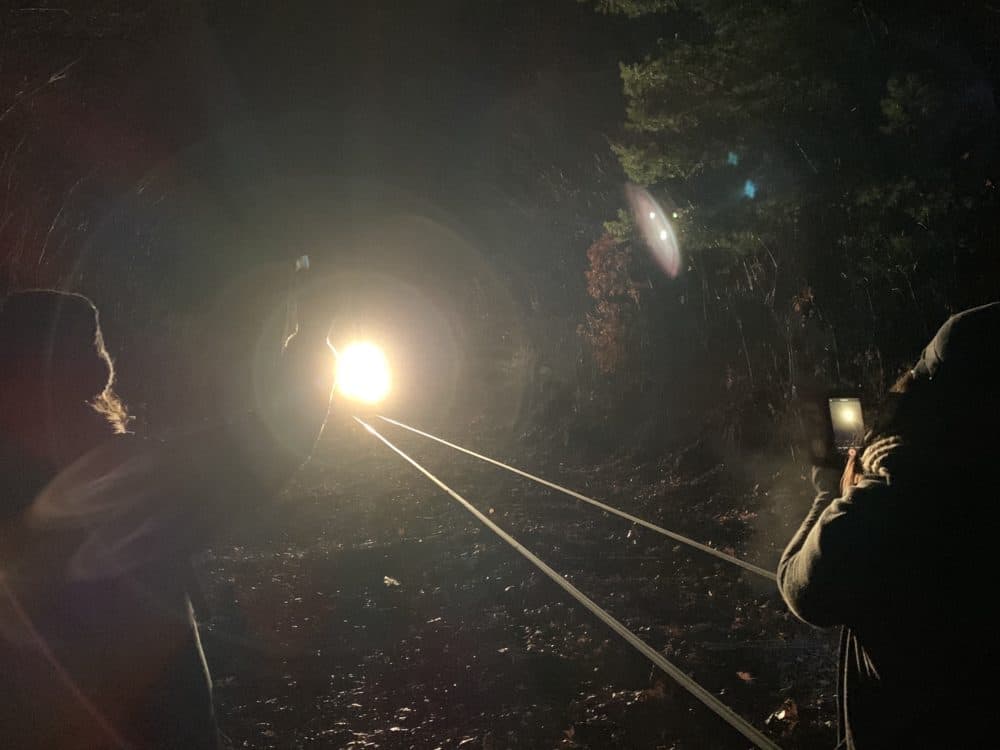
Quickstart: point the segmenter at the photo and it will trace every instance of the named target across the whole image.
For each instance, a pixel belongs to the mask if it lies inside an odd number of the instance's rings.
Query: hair
[[[906,369],[887,391],[878,411],[872,428],[867,437],[867,442],[893,435],[905,434],[910,439],[917,437],[924,439],[929,436],[926,428],[933,422],[933,398],[927,387],[927,379],[917,376],[912,369]]]
[[[36,382],[43,389],[50,388],[54,375],[72,372],[72,378],[60,380],[60,393],[45,392],[46,405],[36,405],[51,412],[37,415],[51,421],[54,428],[62,410],[85,406],[105,419],[116,435],[127,432],[130,418],[124,404],[114,390],[115,372],[113,361],[106,348],[98,310],[91,300],[83,295],[46,289],[15,292],[0,301],[0,383]]]
[[[981,382],[962,377],[952,378],[940,376],[931,378],[915,369],[908,369],[900,376],[887,393],[874,428],[867,438],[866,443],[889,437],[900,437],[917,450],[931,452],[945,460],[968,461],[994,455],[998,442],[995,423],[1000,408],[1000,398],[989,382]]]

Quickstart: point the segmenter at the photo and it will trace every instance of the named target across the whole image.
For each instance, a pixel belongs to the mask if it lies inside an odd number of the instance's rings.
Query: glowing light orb
[[[740,160],[739,156],[736,152],[730,151],[727,156],[727,164],[731,166],[738,166]]]
[[[664,211],[647,190],[636,185],[628,184],[625,189],[626,198],[632,211],[636,225],[655,260],[669,277],[674,278],[680,273],[681,259],[678,241],[673,227]]]
[[[372,405],[382,400],[390,393],[391,379],[387,360],[381,349],[369,342],[357,342],[351,344],[338,353],[336,368],[336,388],[345,397]]]
[[[756,196],[757,191],[757,187],[754,181],[750,180],[746,180],[743,189],[743,195],[747,198],[753,200]]]

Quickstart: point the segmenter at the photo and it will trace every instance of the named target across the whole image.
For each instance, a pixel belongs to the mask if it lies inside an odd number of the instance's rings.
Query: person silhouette
[[[990,691],[984,687],[998,672],[997,646],[992,619],[983,612],[984,601],[996,587],[994,502],[1000,404],[996,378],[1000,368],[1000,303],[969,309],[948,319],[924,350],[918,362],[894,385],[876,428],[867,436],[863,448],[850,455],[844,472],[814,467],[815,502],[780,558],[777,575],[780,592],[794,615],[818,627],[842,626],[838,686],[840,744],[850,748],[976,748],[996,745]]]
[[[219,747],[209,675],[191,602],[193,576],[190,559],[228,519],[268,501],[309,454],[328,415],[333,376],[332,356],[322,354],[324,340],[307,340],[317,330],[299,329],[287,339],[265,402],[255,411],[167,442],[140,438],[129,433],[130,416],[115,390],[115,368],[104,344],[98,310],[85,296],[48,290],[17,292],[0,301],[0,671],[7,689],[0,705],[0,746],[52,750],[139,748],[199,750]]]

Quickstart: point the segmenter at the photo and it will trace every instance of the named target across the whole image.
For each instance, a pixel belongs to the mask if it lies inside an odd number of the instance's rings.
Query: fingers
[[[841,492],[846,493],[848,489],[856,485],[861,477],[861,474],[858,469],[858,463],[857,450],[854,448],[849,449],[846,463],[841,480]]]

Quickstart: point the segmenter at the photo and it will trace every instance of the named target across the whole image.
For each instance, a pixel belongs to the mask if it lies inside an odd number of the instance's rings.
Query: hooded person
[[[955,314],[941,327],[916,364],[893,388],[879,424],[866,439],[861,455],[852,455],[842,475],[829,469],[813,468],[813,482],[819,495],[787,547],[778,566],[778,587],[791,612],[804,621],[819,627],[842,626],[838,678],[840,745],[849,748],[977,748],[997,745],[1000,730],[994,726],[992,693],[986,688],[998,675],[997,638],[987,604],[997,584],[995,504],[997,492],[993,474],[1000,451],[1000,388],[1000,302]]]
[[[273,497],[310,452],[326,419],[332,385],[332,361],[316,362],[324,343],[315,330],[301,329],[287,340],[263,402],[256,409],[168,442],[140,439],[128,432],[129,417],[114,391],[114,366],[105,348],[97,310],[87,297],[40,289],[0,298],[0,671],[5,689],[0,705],[0,747],[27,750],[101,750],[110,749],[205,750],[218,747],[209,676],[191,603],[193,576],[190,560],[231,517],[242,517]]]

